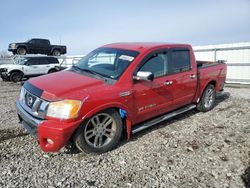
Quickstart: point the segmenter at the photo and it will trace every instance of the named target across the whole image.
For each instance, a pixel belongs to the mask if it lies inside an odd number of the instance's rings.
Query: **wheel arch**
[[[10,76],[13,72],[19,72],[23,74],[24,76],[24,72],[20,70],[16,69],[14,69],[9,72]]]
[[[48,72],[48,74],[51,70],[55,70],[53,71],[57,72],[57,69],[54,67],[53,67],[49,69]]]
[[[208,85],[213,85],[215,89],[216,93],[217,91],[217,84],[216,80],[209,80],[203,87],[201,91],[201,93],[202,95],[205,89],[206,89]]]
[[[28,51],[28,49],[26,45],[17,45],[16,50],[21,47],[25,48],[26,51]]]
[[[57,51],[61,52],[61,49],[57,47],[53,47],[51,50],[51,52],[52,54],[54,50],[59,50]]]
[[[215,87],[217,87],[217,83],[216,80],[210,80],[205,84],[203,84],[205,85],[201,88],[198,100],[196,102],[198,103],[200,101],[201,97],[203,94],[205,90],[208,86],[209,84],[210,86],[210,84],[214,86],[216,92],[217,92],[217,88]]]

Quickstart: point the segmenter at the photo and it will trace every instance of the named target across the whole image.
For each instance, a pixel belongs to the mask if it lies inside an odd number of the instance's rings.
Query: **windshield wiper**
[[[73,67],[81,71],[84,71],[98,76],[101,77],[101,78],[106,80],[106,78],[110,78],[106,75],[104,75],[95,71],[89,69],[81,68],[75,65],[73,65]]]

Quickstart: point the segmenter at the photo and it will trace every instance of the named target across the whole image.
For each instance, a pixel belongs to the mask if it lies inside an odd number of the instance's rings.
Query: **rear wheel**
[[[200,100],[198,104],[197,105],[197,109],[202,112],[206,112],[214,108],[215,104],[215,95],[216,95],[215,91],[214,86],[210,84],[211,85],[208,85],[204,91]]]
[[[50,69],[48,73],[50,73],[48,74],[53,73],[58,71],[56,69],[52,69],[51,70]]]
[[[60,56],[61,54],[60,50],[56,49],[54,51],[53,49],[52,55],[55,56]]]
[[[27,53],[25,48],[23,47],[18,47],[17,50],[17,54],[20,55],[25,55]]]
[[[17,82],[21,81],[23,77],[23,73],[19,72],[12,72],[10,76],[10,80],[13,82]]]
[[[78,129],[75,136],[74,137],[74,141],[77,148],[81,151],[83,151],[87,153],[101,153],[106,152],[114,148],[118,143],[121,137],[122,133],[122,121],[117,111],[111,109],[96,114],[82,124]]]

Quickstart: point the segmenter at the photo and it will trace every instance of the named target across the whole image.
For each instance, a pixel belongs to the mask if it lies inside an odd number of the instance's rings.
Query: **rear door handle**
[[[173,81],[168,81],[164,82],[165,87],[166,86],[174,84],[173,83]]]
[[[195,74],[191,74],[190,77],[192,79],[196,78],[196,75]]]

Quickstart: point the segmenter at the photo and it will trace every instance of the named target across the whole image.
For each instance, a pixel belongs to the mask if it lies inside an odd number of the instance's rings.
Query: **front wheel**
[[[122,133],[122,121],[120,116],[116,110],[111,109],[96,114],[89,119],[84,122],[78,129],[74,137],[74,142],[77,148],[81,151],[88,153],[101,153],[109,151],[113,149],[118,143],[121,137]]]
[[[19,72],[12,72],[10,76],[10,80],[13,82],[17,82],[21,81],[23,77],[23,73]]]
[[[214,108],[215,104],[215,97],[216,93],[215,92],[214,86],[210,84],[211,85],[208,85],[204,91],[200,100],[198,104],[197,105],[197,109],[202,112],[206,112],[209,111]]]
[[[26,55],[27,52],[25,48],[23,47],[18,47],[17,52],[18,55]]]

